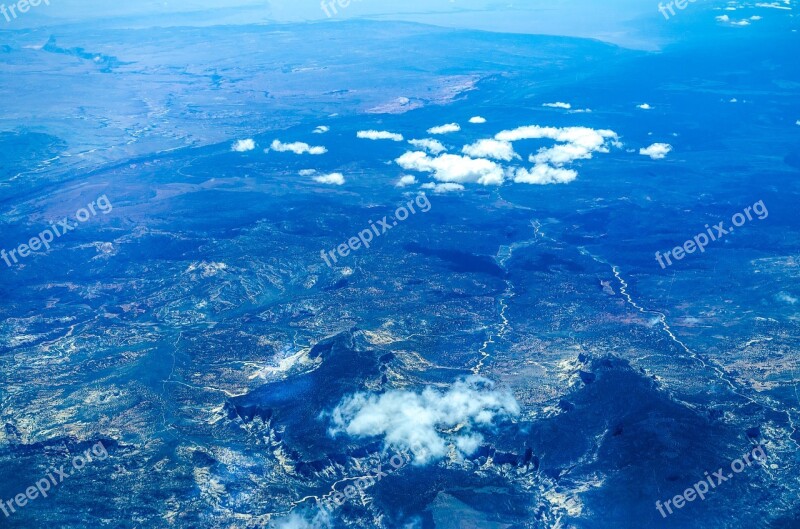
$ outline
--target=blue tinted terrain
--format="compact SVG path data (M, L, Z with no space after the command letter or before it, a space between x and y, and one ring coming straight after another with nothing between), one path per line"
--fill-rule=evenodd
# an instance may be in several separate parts
M0 82L5 98L0 145L0 527L220 528L619 529L800 528L800 287L800 87L796 1L771 4L713 6L696 2L666 21L670 43L653 51L570 37L492 33L384 20L172 28L73 24L0 31Z

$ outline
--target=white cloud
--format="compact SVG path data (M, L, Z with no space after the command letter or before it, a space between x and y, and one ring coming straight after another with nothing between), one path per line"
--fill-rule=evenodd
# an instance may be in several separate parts
M799 126L800 126L800 120L797 120L795 124Z
M774 2L770 3L755 3L756 7L772 8L784 10L791 10L792 8L785 5L782 5L778 2ZM789 4L789 0L784 0L785 4Z
M418 152L407 152L397 159L396 163L406 170L412 170L433 173L434 178L443 182L468 183L474 182L485 185L501 185L504 180L504 173L503 168L494 162L484 159L475 159L465 156L446 154L433 158L426 153L417 151Z
M519 157L514 150L513 145L509 142L490 139L482 139L473 144L464 146L462 152L467 155L474 158L489 158L506 161L510 161Z
M656 160L665 158L674 148L669 144L663 143L654 143L648 147L640 149L639 153L642 155L648 156L652 159Z
M563 102L556 102L554 103L546 103L541 106L546 107L557 108L566 109L571 109L571 104Z
M533 139L551 139L558 142L578 143L589 147L600 148L609 139L616 139L617 135L613 131L607 130L596 130L585 127L568 127L564 128L546 127L535 126L526 126L511 130L502 131L495 135L495 139L502 141L517 141Z
M255 149L255 143L253 139L242 139L244 140L239 140L234 143L231 147L232 151L239 152L244 152L251 151Z
M300 176L310 176L316 174L317 171L313 169L303 169L305 170L300 170L299 173Z
M439 154L447 150L446 148L440 141L431 139L421 139L423 140L411 139L408 143L418 148L423 149L432 154Z
M451 123L440 126L430 128L427 132L430 134L438 135L461 131L461 127L456 123Z
M747 26L751 23L747 20L733 20L727 15L716 16L715 19L716 21L726 23L730 25L737 26Z
M514 181L518 183L539 184L554 184L571 182L578 176L576 171L562 168L566 165L578 160L591 159L595 153L609 153L609 145L622 147L615 132L603 129L597 130L585 127L542 127L533 125L521 127L511 130L500 131L494 138L499 141L512 142L535 139L550 139L558 143L552 147L544 147L528 158L535 166L531 169L516 169L514 173Z
M499 132L494 138L501 141L517 141L531 139L551 139L562 144L549 148L543 148L535 155L531 156L531 161L537 163L549 163L557 165L564 165L580 159L591 159L594 152L609 153L607 142L617 143L617 134L609 130L596 130L585 127L570 127L562 128L530 126Z
M455 183L436 183L430 182L422 185L421 187L422 189L433 190L434 193L440 194L459 191L463 191L465 188L463 185Z
M644 110L651 110L653 107L647 103L642 103L644 104L637 105L637 108Z
M529 156L529 161L537 164L544 163L548 163L559 166L565 165L581 159L591 159L594 151L584 146L572 143L567 144L558 144L550 148L542 148L537 154Z
M513 182L520 183L541 185L556 184L565 184L574 181L578 175L577 171L566 169L553 167L546 164L539 164L528 170L523 168L517 169Z
M275 139L272 143L270 147L273 151L280 152L292 152L295 154L300 155L304 154L319 155L325 154L328 150L324 147L318 146L313 147L306 143L301 142L287 143L283 143L279 140Z
M316 127L313 132L313 133L318 134L322 134L327 133L330 129L330 127L323 125Z
M475 116L471 118L470 118L469 122L473 124L483 124L487 122L488 121L484 118L480 116Z
M420 394L405 390L392 390L379 395L363 393L358 393L346 398L333 410L331 434L346 433L352 437L383 437L386 446L401 450L409 450L414 454L414 465L424 465L443 458L453 449L459 454L468 455L474 452L483 440L483 436L476 430L494 427L495 418L510 418L520 414L520 408L512 394L494 389L493 383L479 377L472 377L454 383L445 393L427 387Z
M331 173L331 174L316 176L313 180L319 183L331 185L344 185L345 181L343 174L339 173Z
M386 131L368 130L363 131L357 131L357 137L361 139L378 140L389 140L399 142L405 140L401 134L393 133Z
M785 292L782 292L778 294L778 298L779 300L793 305L797 303L799 300L795 297Z
M396 184L396 187L404 187L416 184L417 180L415 176L411 175L403 175Z

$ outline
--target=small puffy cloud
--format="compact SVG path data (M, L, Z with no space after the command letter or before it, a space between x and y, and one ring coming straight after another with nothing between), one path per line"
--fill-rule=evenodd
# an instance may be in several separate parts
M780 292L777 297L780 301L793 305L797 303L799 299L785 292Z
M316 176L313 180L317 182L322 184L335 185L344 185L345 181L343 174L339 173L331 173L331 174Z
M324 147L318 146L313 147L306 143L301 142L283 143L279 140L275 139L271 144L270 149L277 152L291 152L298 155L306 154L317 155L325 154L328 150Z
M415 176L411 175L403 175L396 184L396 187L404 187L416 184L417 180Z
M484 159L475 159L465 156L445 154L432 158L426 152L407 152L397 159L396 163L404 169L432 173L435 179L443 182L466 183L477 183L485 185L501 185L504 180L504 169L494 162Z
M357 131L357 137L361 139L378 140L389 140L399 142L405 140L401 134L393 133L386 131L368 130L363 131Z
M592 158L594 150L578 144L570 143L565 144L558 144L550 148L542 148L537 154L529 156L529 161L536 163L549 163L554 165L563 166L577 160Z
M300 176L310 176L316 174L316 170L312 169L303 169L305 170L300 170L299 173Z
M466 188L463 185L455 183L435 183L429 182L421 186L422 189L432 190L435 194L440 194L452 192L462 191Z
M797 120L795 124L798 126L800 126L800 120Z
M438 135L461 131L461 127L456 123L452 123L430 128L427 132L430 134Z
M414 456L414 465L425 465L446 457L451 450L461 455L471 455L484 440L479 430L493 428L497 419L511 418L520 415L520 408L512 393L496 390L491 381L475 376L457 382L444 392L427 387L420 393L404 390L391 390L382 394L358 393L344 399L331 413L332 426L329 432L333 435L344 433L352 437L382 437L387 446L399 450L409 450Z
M487 122L487 120L483 117L479 116L475 116L471 118L470 117L469 123L476 124L483 124Z
M423 140L411 139L408 143L416 147L424 150L434 155L439 154L447 150L446 148L440 141L431 139L421 139Z
M566 109L570 109L572 108L571 104L563 102L557 102L553 103L545 103L541 106L546 107L555 108Z
M255 149L255 143L253 139L244 139L236 141L232 146L230 150L237 152L244 152L251 151Z
M716 21L728 24L734 26L749 26L750 22L747 20L733 20L727 15L723 15L715 17Z
M575 180L578 175L576 171L561 168L557 168L544 164L537 164L530 170L522 168L516 170L514 182L521 183L538 185L561 184L569 183Z
M647 103L642 103L644 104L637 105L637 108L644 110L651 110L653 107Z
M330 129L330 127L323 125L316 127L313 132L313 133L318 134L322 134L327 133Z
M648 156L652 159L656 160L665 158L674 148L669 144L663 143L654 143L648 147L639 149L640 155Z
M510 161L519 157L514 150L513 145L509 142L490 139L482 139L473 144L464 146L462 152L467 155L474 158L489 158L506 161Z

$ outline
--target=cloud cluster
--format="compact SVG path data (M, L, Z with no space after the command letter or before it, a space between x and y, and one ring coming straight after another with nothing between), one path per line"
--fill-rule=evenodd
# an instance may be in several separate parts
M669 144L663 143L655 143L645 148L641 148L639 152L642 155L648 156L652 159L657 160L665 158L674 148Z
M482 158L476 159L465 156L446 154L433 158L426 153L417 151L418 152L407 152L397 159L396 163L406 170L433 173L434 178L442 182L465 183L476 183L484 185L501 185L504 180L504 169L494 162Z
M315 146L313 147L306 143L301 142L283 143L279 140L275 139L271 144L270 149L277 152L292 152L298 155L306 154L317 155L321 155L327 153L327 148L320 146Z
M352 437L383 437L385 444L399 450L409 450L414 456L414 465L424 465L443 458L452 450L458 455L469 455L475 452L483 441L483 435L476 430L494 427L495 419L505 419L520 415L520 408L514 397L508 392L496 390L491 382L475 376L454 383L448 390L441 392L428 387L420 393L403 390L393 390L379 395L363 393L358 393L344 399L333 411L331 416L332 424L330 431L333 436L344 432Z
M514 181L518 183L539 184L550 184L569 183L577 178L577 172L562 167L579 160L591 159L594 153L609 153L609 145L621 146L616 133L610 130L597 130L585 127L567 127L563 128L532 126L526 126L500 132L494 138L499 141L512 142L525 140L546 139L555 141L556 145L548 148L544 147L529 157L529 161L535 164L532 169L519 168L515 170Z
M438 135L456 132L460 131L461 127L456 123L447 124L430 128L427 132L430 134Z
M609 153L611 146L622 147L617 134L610 130L597 130L585 127L544 127L533 125L499 132L494 138L482 139L462 147L462 155L442 154L444 146L436 140L412 140L408 142L424 151L407 152L394 161L405 170L431 173L438 183L431 183L428 188L440 192L461 190L464 184L501 185L510 177L517 183L545 185L570 183L578 177L578 171L564 167L580 160L591 159L595 153ZM501 165L521 158L515 151L514 143L525 140L551 140L556 143L551 147L542 147L528 158L535 165L530 169L512 165Z
M393 133L387 131L367 130L357 132L357 137L361 139L378 140L389 140L399 142L404 140L404 138L401 134Z
M237 152L244 152L251 151L255 149L255 143L253 139L244 139L236 141L232 146L230 150Z

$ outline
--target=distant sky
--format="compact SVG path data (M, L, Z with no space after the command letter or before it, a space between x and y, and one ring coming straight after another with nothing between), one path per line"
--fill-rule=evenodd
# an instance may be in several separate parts
M106 0L50 0L51 6L42 5L25 15L25 20L13 21L18 26L69 21L79 23L95 19L108 20L119 17L136 17L138 26L145 20L147 25L181 25L199 23L201 19L203 24L264 22L268 21L291 22L328 20L332 22L357 17L411 21L453 27L503 32L547 34L596 38L629 47L655 48L659 39L659 33L666 30L666 23L657 11L657 0L521 0L504 2L495 0L351 0L351 5L345 8L328 8L329 18L322 8L320 0L179 0L170 1L134 0L114 2ZM0 19L0 29L12 29L4 20Z

